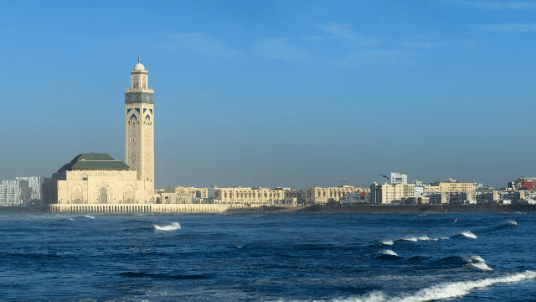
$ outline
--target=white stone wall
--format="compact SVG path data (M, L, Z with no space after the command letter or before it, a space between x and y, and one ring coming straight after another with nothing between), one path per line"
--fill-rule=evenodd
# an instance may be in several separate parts
M146 194L143 182L137 180L137 171L65 171L65 180L57 180L57 204L147 204L156 202L156 198L154 194Z

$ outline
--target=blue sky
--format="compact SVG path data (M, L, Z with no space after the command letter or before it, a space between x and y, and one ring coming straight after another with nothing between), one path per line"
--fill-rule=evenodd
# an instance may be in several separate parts
M69 1L24 2L6 1L0 10L1 57L0 89L3 108L0 123L0 179L12 179L17 176L49 176L81 152L102 152L124 161L124 90L130 86L130 71L135 65L139 51L149 75L149 86L155 90L155 166L157 187L174 185L189 186L282 186L296 188L343 185L367 186L390 172L408 173L408 180L436 181L451 178L502 187L521 176L536 176L533 151L536 147L534 120L535 100L536 1L226 1Z

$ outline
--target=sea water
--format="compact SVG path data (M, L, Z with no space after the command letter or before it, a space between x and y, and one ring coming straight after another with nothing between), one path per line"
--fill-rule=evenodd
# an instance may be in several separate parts
M95 301L443 301L536 301L536 218L533 214L469 213L445 214L422 213L404 214L143 214L121 215L0 214L0 300Z

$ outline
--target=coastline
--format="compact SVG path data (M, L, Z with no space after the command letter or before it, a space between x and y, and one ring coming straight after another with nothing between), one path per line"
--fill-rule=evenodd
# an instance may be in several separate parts
M479 213L522 212L527 213L536 212L536 205L526 204L519 204L503 205L499 204L479 205L453 205L449 204L437 205L381 205L360 204L356 205L313 205L302 207L288 207L278 206L256 207L243 207L229 208L222 213L248 214L261 213L265 214L274 213L306 213L401 213L420 213L424 212L435 213ZM51 213L49 206L31 206L29 207L0 207L0 213Z
M522 204L501 205L497 204L487 205L452 205L448 204L438 205L377 205L362 204L358 205L313 205L305 207L294 208L282 207L269 207L247 208L229 208L225 213L315 213L419 213L423 212L440 213L482 213L489 212L493 213L506 212L536 212L536 205Z

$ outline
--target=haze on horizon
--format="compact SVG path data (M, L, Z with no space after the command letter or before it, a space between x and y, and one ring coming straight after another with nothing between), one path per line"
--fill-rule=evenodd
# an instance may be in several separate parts
M124 161L124 90L130 86L130 72L136 63L138 51L149 74L149 87L155 89L155 186L281 186L298 188L347 184L364 187L383 179L378 175L397 171L408 175L408 181L422 180L427 182L451 178L502 187L521 176L536 176L533 152L536 146L533 118L535 95L536 1L263 1L259 3L246 1L171 1L5 2L0 13L2 71L0 75L3 115L0 121L0 180L24 176L49 176L80 153L102 152Z

